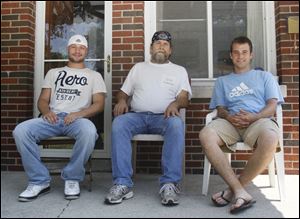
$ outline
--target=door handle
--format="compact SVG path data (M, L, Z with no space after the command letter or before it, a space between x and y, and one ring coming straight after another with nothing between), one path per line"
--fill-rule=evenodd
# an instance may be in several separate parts
M106 60L105 61L107 65L107 73L110 73L111 60L110 55L108 55Z

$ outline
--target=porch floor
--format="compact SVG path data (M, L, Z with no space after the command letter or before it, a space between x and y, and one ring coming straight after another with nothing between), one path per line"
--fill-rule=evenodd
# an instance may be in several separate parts
M255 178L253 182L246 188L249 192L257 201L253 207L237 215L231 215L229 212L229 206L218 208L213 205L210 198L213 193L226 188L224 181L217 175L211 176L208 196L201 196L202 179L202 175L186 175L182 185L182 191L179 205L174 207L166 207L161 205L158 193L158 175L151 175L137 174L135 180L134 197L117 205L108 205L104 204L104 199L111 185L112 178L111 173L97 172L93 174L94 178L91 193L87 189L88 181L81 182L81 195L79 199L71 201L65 200L63 194L64 184L59 175L52 176L51 189L50 193L40 197L36 200L32 202L24 203L18 202L17 198L20 192L24 190L27 185L27 179L24 172L5 172L1 171L1 218L100 218L147 218L151 217L162 218L193 218L197 217L206 218L222 218L226 217L253 218L299 218L299 175L286 175L286 201L280 202L277 188L270 188L268 185L269 180L267 175L261 175Z

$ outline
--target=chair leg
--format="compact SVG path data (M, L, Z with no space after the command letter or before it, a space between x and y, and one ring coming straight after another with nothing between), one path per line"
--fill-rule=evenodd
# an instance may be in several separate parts
M270 186L274 188L275 186L275 168L274 157L270 163L269 162L268 168L268 172L269 176Z
M231 153L225 153L225 155L229 163L230 165L231 163Z
M206 196L208 192L209 180L210 176L211 164L205 155L204 164L204 171L203 178L202 191L202 195Z
M137 156L136 158L137 154L137 141L133 141L132 148L133 146L132 151L132 163L133 173L133 177L135 177L136 173L136 164Z
M280 196L280 200L282 201L285 200L285 174L284 159L284 155L283 151L281 151L276 153L275 154L275 161L277 170L278 186Z
M182 181L185 176L185 148L184 150L183 156L182 167Z
M92 188L92 183L93 179L92 174L92 157L90 156L88 161L89 165L89 186L88 191L91 192Z

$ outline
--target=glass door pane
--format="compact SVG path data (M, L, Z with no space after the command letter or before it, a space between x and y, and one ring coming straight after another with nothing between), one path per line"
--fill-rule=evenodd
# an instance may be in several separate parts
M217 2L213 1L212 4L213 26L213 50L214 78L227 74L232 72L233 68L232 63L230 56L230 46L231 42L235 37L240 36L247 36L247 1L219 1Z
M85 61L85 66L100 73L105 81L104 68L104 63L105 59L104 54L104 16L105 6L104 1L46 1L46 20L45 43L45 71L45 75L49 69L65 66L68 60L67 44L70 37L76 34L84 35L87 39L89 48L88 49L88 54ZM104 138L104 112L91 118L97 128L99 137L96 143L95 149L103 150L104 146L103 142Z

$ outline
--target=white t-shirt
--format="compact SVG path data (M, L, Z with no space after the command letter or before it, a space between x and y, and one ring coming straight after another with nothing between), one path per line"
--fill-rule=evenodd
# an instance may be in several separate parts
M144 112L163 113L171 102L175 101L179 93L183 90L189 92L189 100L192 94L187 72L184 67L174 64L170 62L165 64L156 64L149 62L141 62L133 66L128 75L121 89L124 92L129 96L132 96L131 105L131 110L137 112Z
M50 110L56 113L65 112L69 113L73 112L77 112L89 107L92 102L92 95L98 93L106 93L106 87L101 74L95 71L91 70L87 68L82 69L70 68L66 66L65 67L52 69L47 72L42 88L51 88Z

